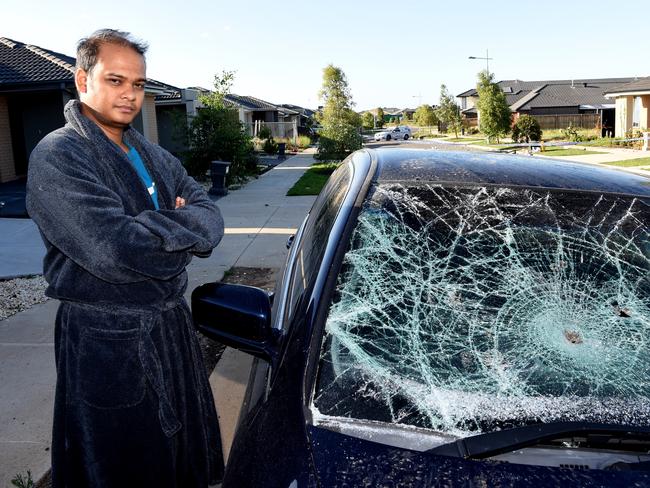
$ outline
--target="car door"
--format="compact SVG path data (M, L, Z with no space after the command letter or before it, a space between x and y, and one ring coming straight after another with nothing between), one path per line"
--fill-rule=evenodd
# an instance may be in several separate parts
M283 331L284 336L288 335L288 328L295 319L298 304L308 290L318 270L327 242L328 235L351 185L354 172L351 161L347 159L330 178L317 198L295 237L290 244L290 250L281 279L275 288L274 313L274 327ZM253 364L240 419L244 417L268 392L270 377L270 366L268 362L255 357Z

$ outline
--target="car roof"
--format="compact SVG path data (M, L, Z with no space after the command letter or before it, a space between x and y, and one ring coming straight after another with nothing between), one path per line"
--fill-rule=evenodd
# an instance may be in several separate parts
M431 149L378 148L366 150L377 162L377 171L374 178L380 183L401 182L429 182L445 184L495 185L566 189L612 193L620 193L650 198L650 178L619 170L601 167L590 164L543 158L486 152L446 151Z

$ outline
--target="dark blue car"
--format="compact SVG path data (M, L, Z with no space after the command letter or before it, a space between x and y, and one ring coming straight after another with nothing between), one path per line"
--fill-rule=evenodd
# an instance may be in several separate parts
M650 486L650 180L637 175L582 164L505 155L395 149L361 150L350 156L330 178L292 243L284 272L273 298L259 288L213 283L197 288L192 298L196 327L202 332L256 357L224 481L224 487L498 486Z

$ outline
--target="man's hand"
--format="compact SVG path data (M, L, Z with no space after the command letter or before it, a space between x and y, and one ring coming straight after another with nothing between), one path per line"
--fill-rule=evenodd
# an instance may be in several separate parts
M186 203L184 198L177 196L175 202L175 209L181 208L181 207L185 206Z

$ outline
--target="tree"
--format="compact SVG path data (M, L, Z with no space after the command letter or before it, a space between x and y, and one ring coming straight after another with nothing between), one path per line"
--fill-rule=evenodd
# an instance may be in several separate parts
M433 126L438 124L438 118L434 109L431 105L423 104L417 108L414 114L413 119L416 124L420 126Z
M374 115L370 112L364 112L362 116L362 124L363 128L367 129L371 129L374 128L374 119L375 119Z
M511 128L511 111L506 100L505 95L499 85L493 81L493 75L484 70L479 73L479 80L477 85L478 99L476 106L479 113L479 125L480 129L487 137L489 142L492 137L495 137L498 143L500 138L510 132Z
M221 75L215 75L213 92L201 96L200 100L204 107L199 109L196 116L192 119L187 132L187 139L189 143L189 149L184 158L184 165L191 176L203 177L213 160L231 161L228 177L229 181L255 171L257 162L251 138L240 121L236 110L226 106L224 100L229 91L234 79L234 72L223 71Z
M384 124L384 120L385 114L382 108L378 106L377 110L376 123L376 127L379 128L383 128Z
M211 107L217 109L221 109L225 108L224 98L230 93L230 90L234 81L235 73L234 71L223 70L221 74L215 74L213 82L213 91L202 95L199 98L202 104L207 107Z
M362 121L360 115L352 110L353 102L345 74L341 69L330 64L323 71L323 84L318 96L324 101L322 115L320 120L322 127L320 134L318 151L316 157L320 159L343 159L349 154L362 146L362 140L359 131Z
M351 110L349 114L349 123L355 127L360 129L363 125L363 119L361 114L357 112Z
M446 125L448 129L453 130L456 138L462 127L462 117L460 111L460 106L455 102L455 98L448 91L445 85L443 83L441 87L439 108L436 113L440 122Z
M512 130L512 138L514 142L523 142L540 141L542 136L542 131L539 122L532 116L526 114L519 117Z

